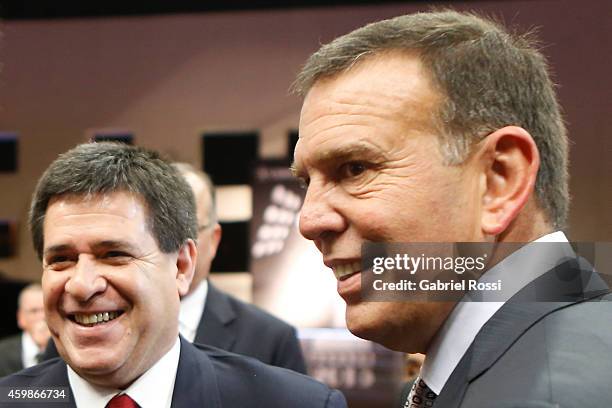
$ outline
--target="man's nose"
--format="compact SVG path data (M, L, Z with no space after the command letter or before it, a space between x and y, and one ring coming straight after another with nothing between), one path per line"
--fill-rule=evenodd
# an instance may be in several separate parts
M72 275L65 285L65 291L79 301L84 302L89 300L98 293L104 292L107 284L106 280L99 274L98 270L99 266L96 264L96 260L90 255L80 254Z
M309 240L317 241L328 235L342 232L346 227L346 221L335 204L334 206L334 197L335 193L333 189L325 188L312 181L307 190L303 205L300 214L299 228L302 235Z

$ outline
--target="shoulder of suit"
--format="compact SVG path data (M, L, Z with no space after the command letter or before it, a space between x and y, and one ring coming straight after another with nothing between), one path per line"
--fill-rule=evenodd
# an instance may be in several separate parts
M266 311L255 305L244 302L229 294L222 292L228 299L239 318L245 318L252 322L257 323L265 324L268 329L273 328L280 330L288 330L295 331L294 327L288 323Z
M0 339L0 348L1 348L14 345L14 344L22 342L21 341L21 334L19 333L20 334L11 335Z
M256 359L228 352L208 346L196 345L198 349L206 353L213 367L224 406L243 406L245 396L254 401L263 401L270 406L300 408L323 407L347 407L343 396L338 392L308 376L283 368L267 365Z
M310 377L285 368L278 367L265 364L254 358L234 353L211 346L202 344L192 343L196 348L206 354L213 365L218 376L222 378L229 377L240 379L246 381L250 378L252 381L265 383L273 388L289 383L293 383L319 390L330 390L327 386Z
M4 377L0 379L0 386L4 386L16 384L26 384L34 382L36 379L41 377L45 374L52 368L59 364L64 365L66 364L58 357L43 362L37 365L22 370L14 374Z
M593 377L592 381L597 383L599 378L607 384L612 373L612 369L605 368L607 375L593 375L596 371L593 366L598 365L602 355L609 355L612 350L612 325L609 320L612 315L612 295L606 295L593 299L576 303L560 308L545 316L531 327L521 338L527 344L537 345L541 343L539 347L525 347L523 352L528 354L533 353L532 361L543 359L546 366L566 367L573 375L567 376L561 375L554 369L552 373L554 379L565 381L568 377L579 382L586 376ZM543 355L539 355L541 350L547 351Z

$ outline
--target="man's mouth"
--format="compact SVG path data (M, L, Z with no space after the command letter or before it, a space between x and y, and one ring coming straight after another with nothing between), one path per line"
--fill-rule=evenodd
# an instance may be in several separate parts
M333 268L333 272L338 280L344 280L355 273L360 272L361 268L361 263L358 261L348 263L335 265Z
M68 315L69 319L82 326L91 327L107 323L115 319L124 313L120 310L118 311L113 311L93 313L90 314L78 313Z

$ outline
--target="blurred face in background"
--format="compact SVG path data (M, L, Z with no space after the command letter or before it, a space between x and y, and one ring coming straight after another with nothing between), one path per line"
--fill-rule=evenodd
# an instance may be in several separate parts
M210 211L212 204L212 196L206 183L195 173L190 172L182 174L192 189L196 202L196 206L198 225L198 238L197 243L198 259L193 280L190 288L190 292L194 290L202 281L208 278L210 271L212 262L216 254L221 237L221 227L216 221L210 219Z
M25 289L20 296L19 307L17 314L17 320L19 328L29 334L37 345L41 350L45 348L50 336L50 334L45 320L44 311L43 293L41 288L32 288L30 289Z

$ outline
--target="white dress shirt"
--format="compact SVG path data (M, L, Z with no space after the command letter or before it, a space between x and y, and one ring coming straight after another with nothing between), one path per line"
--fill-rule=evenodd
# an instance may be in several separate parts
M504 305L504 301L490 302L482 302L468 301L458 303L432 341L420 372L420 377L435 393L439 394L452 373L480 330L491 317ZM548 249L535 246L531 243L526 245L506 258L483 275L481 280L494 282L501 278L504 283L504 294L506 299L516 293L530 282L542 275L555 266L560 254L542 254ZM532 242L569 242L563 232L558 231L539 238ZM569 244L561 249L566 252L560 255L574 254ZM551 250L558 251L559 247L550 246Z
M194 291L181 299L179 317L179 331L182 336L190 342L193 342L196 336L198 326L202 317L205 305L208 289L208 281L204 278Z
M89 383L68 366L68 378L77 408L104 408L109 401L118 393L126 394L130 397L142 408L170 408L173 394L180 353L180 342L178 336L175 343L168 352L124 391L100 387Z
M21 357L24 368L28 368L37 364L36 356L41 352L29 333L24 331L21 337L21 342L22 350Z

